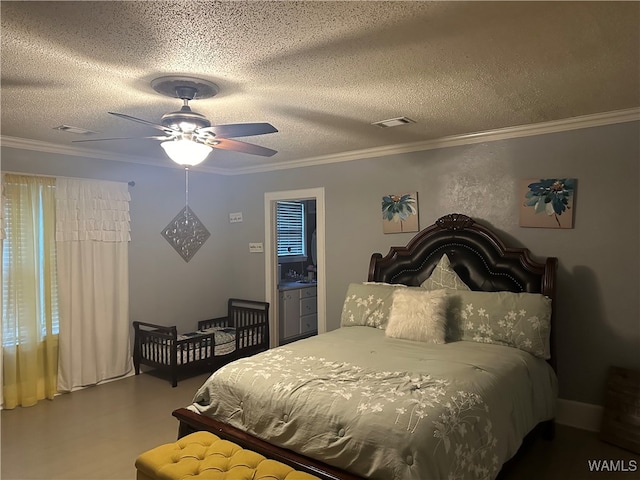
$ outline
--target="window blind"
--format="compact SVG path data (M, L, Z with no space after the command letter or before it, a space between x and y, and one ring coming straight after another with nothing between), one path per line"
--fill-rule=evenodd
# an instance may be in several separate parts
M305 218L304 203L292 201L279 201L276 208L277 234L277 253L279 257L286 257L293 259L292 257L306 257L306 252L304 235L305 231Z

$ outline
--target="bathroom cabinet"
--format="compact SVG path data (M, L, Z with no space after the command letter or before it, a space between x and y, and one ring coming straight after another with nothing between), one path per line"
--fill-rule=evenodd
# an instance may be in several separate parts
M317 286L300 285L279 290L279 341L280 345L309 336L317 334Z

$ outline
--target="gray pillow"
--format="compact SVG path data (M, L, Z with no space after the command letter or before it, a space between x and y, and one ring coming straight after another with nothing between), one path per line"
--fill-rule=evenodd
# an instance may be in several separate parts
M445 288L456 290L462 290L469 291L470 289L458 276L451 266L447 255L443 253L443 255L431 274L421 285L424 288L431 290L435 290Z
M528 352L539 358L550 359L550 337L551 299L541 294L531 293L469 291L450 291L450 299L454 325L450 332L457 332L455 340L463 340L511 346Z
M341 326L368 326L376 328L384 329L387 324L389 316L389 312L392 302L392 293L399 288L405 289L409 287L402 285L394 285L378 283L367 283L363 284L351 283L348 288L344 302L341 318Z
M450 261L447 255L444 253L440 260L427 280L425 280L420 286L428 290L448 289L452 294L456 291L470 291L470 289L459 277L450 265ZM446 342L453 341L461 337L461 333L458 329L458 322L455 321L455 314L454 310L459 299L451 296L448 300L446 308L447 323L446 328Z

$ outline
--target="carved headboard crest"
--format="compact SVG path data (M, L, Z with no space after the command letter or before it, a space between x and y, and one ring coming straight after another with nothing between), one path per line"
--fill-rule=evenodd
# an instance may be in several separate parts
M441 217L435 222L438 227L445 230L456 231L464 229L470 227L474 223L475 223L473 219L463 214L453 213Z

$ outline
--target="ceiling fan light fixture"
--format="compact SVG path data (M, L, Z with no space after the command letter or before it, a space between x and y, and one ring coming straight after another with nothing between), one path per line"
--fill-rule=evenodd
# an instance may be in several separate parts
M264 122L229 124L212 126L210 121L202 114L192 111L188 104L189 100L214 96L218 91L218 87L213 83L191 77L161 77L152 81L151 86L160 94L183 99L183 105L180 110L163 115L159 124L129 115L113 112L108 113L121 118L143 124L161 131L164 135L146 136L141 138L159 140L167 155L177 164L188 167L197 165L205 160L213 148L220 148L242 153L267 157L273 156L278 151L232 138L266 134L278 132L271 124ZM121 137L119 138L103 138L74 141L79 142L115 140L125 140L138 137Z
M171 160L180 165L185 166L194 166L199 164L204 161L212 150L210 146L187 139L180 139L178 140L171 140L163 142L160 144Z

